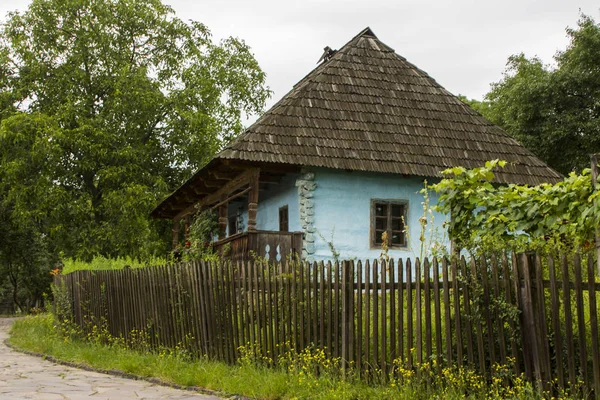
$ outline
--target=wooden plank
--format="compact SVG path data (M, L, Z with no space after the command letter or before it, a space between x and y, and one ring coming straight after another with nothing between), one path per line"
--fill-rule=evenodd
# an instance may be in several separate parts
M284 269L285 292L286 296L285 299L286 305L285 310L286 316L285 316L287 324L286 341L290 343L290 346L293 346L292 342L293 334L292 320L293 312L293 305L296 299L292 299L292 287L294 283L291 281L292 273L291 269L292 267L290 259L282 260L281 265ZM260 280L264 282L264 279Z
M240 318L241 314L240 299L240 276L239 272L241 267L239 262L233 261L231 262L232 290L232 302L234 322L234 326L233 328L235 333L234 337L235 357L237 361L239 358L239 347L245 343L241 340L240 329L240 325L241 321Z
M348 261L342 261L342 281L341 288L342 292L341 317L341 334L342 338L341 349L342 370L345 375L348 366L349 358L349 320L351 317L349 314L349 292L351 289L348 283L349 265Z
M236 361L235 353L235 349L233 335L234 330L233 326L232 287L233 287L231 277L231 259L224 261L221 265L222 271L221 275L222 279L222 291L224 298L224 311L226 323L226 327L224 336L227 343L227 362L232 364Z
M560 303L558 295L558 288L556 278L556 270L553 256L548 256L548 264L550 283L551 305L551 316L553 324L553 331L554 341L553 343L556 362L556 373L554 374L558 379L558 383L561 388L565 388L565 381L562 354L562 336L560 312Z
M371 353L371 341L372 337L371 332L371 320L372 316L371 303L371 287L370 283L371 275L371 269L370 262L367 258L365 265L365 325L365 331L364 335L365 339L365 349L366 371L368 375L371 367L373 365L372 360Z
M326 339L327 355L331 358L333 353L332 344L333 343L332 338L333 313L332 306L333 308L333 298L332 285L333 267L331 261L328 261L327 266L327 293L326 298L327 320L327 328Z
M390 361L393 362L398 357L397 353L396 330L396 300L395 269L394 260L390 259L388 262L388 266L389 280L392 284L390 290L390 301L389 299L390 308L389 312L390 318L390 343L389 341L390 349Z
M452 365L453 356L452 345L452 332L450 296L449 289L450 288L448 276L448 266L447 259L445 256L442 260L442 272L443 288L444 310L445 332L445 339L446 359L447 365ZM441 364L441 358L440 361Z
M524 356L525 374L528 379L535 382L538 388L542 380L541 367L541 363L536 334L536 321L532 285L532 270L534 267L530 261L528 254L522 252L519 256L519 261L518 268L522 279L520 283L519 294L521 301L521 315L520 313L521 325L522 343Z
M404 292L403 288L404 284L403 277L404 279L404 266L402 260L403 259L399 259L397 266L398 286L398 348L397 356L401 359L403 363L405 359L404 352L404 295L403 297Z
M339 261L336 260L334 264L334 276L335 280L334 291L334 338L333 336L334 357L341 357L340 340L340 268Z
M280 277L275 264L269 263L270 268L273 272L273 299L271 302L274 308L273 313L274 320L273 324L274 334L274 340L275 346L273 350L273 356L275 361L280 353L280 346L282 342L280 318L280 308L279 298L281 286Z
M313 343L318 347L319 329L319 295L318 291L319 291L318 275L319 269L317 262L315 261L312 268L313 274L313 283L312 287L313 291Z
M564 311L564 320L567 355L567 364L570 384L574 386L577 382L575 372L575 353L573 345L573 333L572 318L571 297L568 284L569 280L568 263L567 256L563 254L561 257L562 277L562 287Z
M498 360L496 357L495 341L493 333L492 313L488 310L492 309L490 294L490 285L488 275L491 268L488 268L486 257L482 255L480 259L480 268L482 279L481 279L483 287L483 300L484 314L487 332L487 347L489 355L489 366L491 371L494 365Z
M196 260L193 264L195 292L197 296L196 301L198 306L199 316L199 321L201 334L202 354L207 356L209 353L209 340L208 327L209 323L208 314L206 307L202 270L202 265Z
M292 305L292 319L293 327L294 331L291 337L293 347L295 351L298 351L299 339L298 318L298 269L302 267L300 263L294 259L292 259L289 264L292 269L292 296L293 300Z
M419 366L423 363L423 347L422 324L422 284L421 261L419 258L416 258L415 263L415 279L416 283L415 296L415 315L416 323L415 321L416 333L416 344L415 349L416 361Z
M274 330L276 329L274 322L273 309L274 285L272 285L273 280L272 267L270 264L265 265L266 277L266 289L267 297L266 301L268 321L266 325L266 336L268 337L267 344L269 354L274 355L276 343L275 334Z
M307 262L305 272L306 298L305 302L306 306L306 335L307 333L306 341L307 345L313 344L312 321L312 283L311 276L312 264L308 263Z
M349 308L348 312L349 328L349 361L353 364L356 358L355 355L355 313L354 298L355 300L354 289L354 261L350 260L349 263L348 284L347 282L348 290L348 302Z
M381 277L381 323L381 355L380 368L384 377L387 377L387 292L386 288L387 280L387 269L388 265L383 258L380 265Z
M325 332L326 322L325 315L326 317L325 308L325 266L322 260L319 264L319 274L320 278L319 283L319 301L320 305L319 328L319 345L322 349L326 348L326 341Z
M460 291L458 277L458 267L457 265L458 261L454 257L451 262L452 285L453 289L454 311L454 317L456 337L457 351L457 363L460 368L463 364L463 351L462 328L460 308Z
M373 268L373 275L372 277L375 288L373 294L373 355L374 365L376 369L381 369L379 354L379 299L380 289L378 285L378 279L379 265L377 260L375 259L372 266Z
M424 280L424 293L423 300L424 298L425 323L425 358L426 362L430 362L432 354L432 343L433 339L432 324L431 299L430 264L429 259L425 257L423 266L424 268L423 272Z
M362 287L363 275L362 277L363 272L362 263L360 260L357 263L357 275L356 273L358 289L356 296L357 296L356 319L356 351L357 349L356 358L356 367L360 377L362 376L363 348L363 331L362 333L363 325L363 296L364 296ZM330 297L329 295L326 297ZM368 334L366 337L368 338Z
M216 293L214 275L214 267L212 263L206 262L205 264L206 268L207 290L207 298L210 317L212 338L211 343L211 356L220 360L220 346L219 339L220 335L219 330L218 303L218 299L216 297Z
M587 365L587 356L585 319L584 312L582 282L582 278L581 257L579 253L574 254L575 293L576 295L577 318L579 345L579 368L583 376L584 382L589 382L589 377Z
M484 375L486 374L486 366L485 362L486 356L484 344L483 333L483 328L479 318L478 317L475 325L476 329L477 348L480 373ZM478 284L477 267L475 257L471 257L470 263L471 271L471 283L475 288ZM480 268L483 269L483 265L480 265Z
M229 303L227 307L229 312L230 325L229 332L231 351L230 349L232 362L235 363L238 359L238 350L239 344L237 338L237 331L238 327L237 320L238 312L237 308L235 284L235 268L233 260L228 260L227 265L227 278L228 299Z
M598 329L598 313L596 299L596 292L593 285L589 285L588 298L589 296L590 325L591 329L590 333L592 353L593 377L593 385L596 397L596 398L600 398L600 347ZM589 253L587 260L588 284L595 282L594 269L594 259L592 253Z
M435 256L433 259L433 275L434 297L434 306L435 310L434 313L435 329L436 357L437 369L438 373L441 373L442 357L442 351L443 347L442 340L442 330L441 307L440 290L439 267L438 260Z
M210 267L211 294L213 295L214 303L215 326L216 336L216 356L221 361L225 361L224 347L225 345L223 338L223 321L222 314L223 310L220 293L219 292L219 266L214 263L209 263Z
M234 257L235 273L235 279L236 301L238 309L238 326L239 346L246 349L249 343L248 309L246 281L247 277L247 265L243 258Z
M537 301L536 313L537 325L538 348L540 352L542 367L542 383L545 390L550 390L550 384L552 379L551 362L548 331L548 321L546 313L546 309L544 288L542 284L543 281L542 266L540 255L536 253L535 262L535 281Z
M406 295L407 299L406 303L407 319L407 366L410 370L413 366L413 309L412 302L413 298L412 289L412 269L411 260L407 258L406 263Z
M470 298L468 278L467 269L467 263L464 257L461 257L461 261L460 261L463 279L463 285L462 283L464 301L463 306L466 314L465 323L467 354L469 364L474 365L473 337L472 336L472 326L471 321L469 317L471 315L470 304Z
M267 325L263 322L264 314L262 312L262 303L261 299L262 293L260 286L259 269L262 275L263 266L261 262L255 261L252 265L252 273L251 277L252 287L251 292L253 295L253 302L255 309L255 322L256 326L255 333L255 344L259 346L263 356L267 356L266 349L266 342L265 338L267 336L263 334L263 327Z
M496 323L496 328L498 336L499 357L500 357L499 361L501 365L506 365L506 342L504 328L504 322L500 315L496 315L494 319ZM501 297L499 278L498 259L494 253L491 260L492 277L493 285L494 297L498 302Z
M516 290L513 298L511 287L511 282L519 282L518 274L518 270L514 261L514 253L512 253L513 264L512 275L509 266L509 261L506 253L502 253L502 264L504 279L504 283L505 301L509 304L519 306L518 295ZM517 342L515 321L511 318L509 322L510 331L512 332L511 337L511 353L514 361L513 368L515 374L521 374L521 360L519 348Z
M305 349L305 323L306 319L305 317L306 313L305 294L304 278L305 274L305 270L308 264L304 262L300 271L299 272L299 303L301 306L300 315L299 330L300 328L299 336L300 350Z

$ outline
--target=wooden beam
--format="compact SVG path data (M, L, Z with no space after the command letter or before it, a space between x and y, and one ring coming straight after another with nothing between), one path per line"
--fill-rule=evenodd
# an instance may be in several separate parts
M220 201L222 197L243 186L250 184L254 179L258 180L258 177L260 170L257 168L249 170L243 172L211 194L207 195L194 204L186 208L178 214L175 218L181 218L186 215L193 214L196 210Z
M261 173L259 180L260 183L278 184L282 181L283 175L279 175L267 174Z
M251 191L249 191L248 200L248 231L256 231L256 222L258 202L259 188L259 175L257 174L252 177L250 183L249 181Z
M249 187L237 193L218 203L211 207L213 208L210 209L214 209L220 206L224 203L226 202L228 203L240 197L249 192L251 188Z
M214 171L210 171L208 174L217 180L233 180L238 174L234 172Z
M218 236L220 240L226 237L226 233L228 218L227 219L228 209L228 201L224 196L223 199L219 204L218 211L218 223L219 231Z
M173 223L172 234L173 234L172 241L172 247L174 251L177 247L178 245L180 226L180 220L178 219L174 219Z

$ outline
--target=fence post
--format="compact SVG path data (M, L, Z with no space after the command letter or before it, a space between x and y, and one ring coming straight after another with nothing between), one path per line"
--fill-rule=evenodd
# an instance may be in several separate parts
M518 259L519 274L522 279L519 285L519 291L521 311L520 317L522 340L522 344L525 368L525 372L528 379L535 383L539 390L543 390L546 383L549 378L544 376L543 359L541 352L543 347L542 341L548 338L542 338L542 332L539 317L540 303L544 299L538 299L536 295L537 291L533 290L533 280L535 276L535 253L528 252L526 253L520 253ZM537 284L542 284L542 282L537 282Z
M353 276L350 272L350 261L343 261L342 264L342 330L341 334L342 344L341 355L343 370L345 374L349 364L350 354L349 350L350 346L351 319L352 320L351 308L353 285L349 283Z

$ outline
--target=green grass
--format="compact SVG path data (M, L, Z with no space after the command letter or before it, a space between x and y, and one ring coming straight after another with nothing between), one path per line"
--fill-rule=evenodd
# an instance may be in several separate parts
M323 373L317 376L312 372L310 354L290 368L295 373L289 373L283 368L269 368L248 360L233 366L204 359L198 360L189 360L164 350L154 353L133 351L117 345L103 345L66 336L57 328L54 316L43 314L14 322L11 332L10 343L19 348L52 356L58 359L87 365L98 369L117 370L146 377L157 377L167 382L187 386L196 386L218 391L226 395L237 394L260 399L423 399L438 398L451 399L474 398L507 398L507 393L514 393L511 398L536 399L540 398L526 382L508 392L504 391L502 383L494 387L469 374L454 374L448 371L441 376L434 376L432 385L419 384L413 377L405 381L395 380L376 386L370 386L355 379L342 379L338 373Z
M166 259L162 258L154 258L142 261L129 257L123 258L119 257L114 259L101 256L96 256L89 262L73 259L69 259L63 260L64 267L61 273L66 274L80 270L88 270L92 271L97 270L119 270L127 266L131 268L141 268L159 265L164 265L168 263Z

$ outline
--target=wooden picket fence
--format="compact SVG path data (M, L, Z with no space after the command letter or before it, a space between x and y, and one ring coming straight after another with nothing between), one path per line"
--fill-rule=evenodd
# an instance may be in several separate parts
M231 363L239 357L242 345L274 360L290 349L299 351L309 346L324 349L329 357L341 359L344 368L356 368L367 378L377 371L382 377L391 372L395 360L406 368L467 366L488 377L497 365L507 365L547 390L558 387L582 388L588 394L600 394L600 362L598 332L599 280L592 255L574 255L543 258L532 253L456 261L432 259L416 260L298 264L288 263L278 265L260 262L214 264L202 262L116 271L80 271L56 277L55 282L71 299L73 318L85 331L103 322L112 335L127 339L143 330L151 346L184 346L195 353Z

